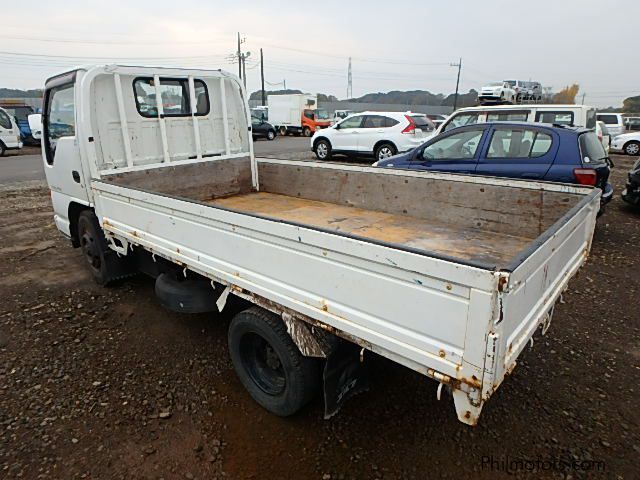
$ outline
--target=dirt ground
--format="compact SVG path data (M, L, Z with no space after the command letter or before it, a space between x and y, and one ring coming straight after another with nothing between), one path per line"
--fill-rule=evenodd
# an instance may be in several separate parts
M226 345L226 331L230 314L184 316L166 311L155 301L152 281L138 276L115 288L103 289L92 282L79 253L55 230L47 188L40 182L0 187L0 478L105 479L301 479L550 478L637 478L640 452L640 418L639 275L640 214L628 209L619 198L632 158L618 156L613 177L617 196L597 226L591 257L559 304L549 333L524 352L517 368L486 406L476 429L458 423L450 397L436 401L436 383L382 358L371 355L372 390L350 400L338 415L325 422L320 399L292 418L277 418L257 406L243 389L233 371Z

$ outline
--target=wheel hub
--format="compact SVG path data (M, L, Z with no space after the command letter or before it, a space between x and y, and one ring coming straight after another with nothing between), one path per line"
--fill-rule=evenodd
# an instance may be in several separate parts
M85 231L81 238L81 248L84 255L91 268L99 272L101 265L101 260L99 250L92 235L89 232Z

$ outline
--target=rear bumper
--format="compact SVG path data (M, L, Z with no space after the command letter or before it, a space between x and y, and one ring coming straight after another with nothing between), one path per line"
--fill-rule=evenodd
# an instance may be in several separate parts
M20 142L9 144L5 144L6 150L15 150L23 148L23 144L20 140Z

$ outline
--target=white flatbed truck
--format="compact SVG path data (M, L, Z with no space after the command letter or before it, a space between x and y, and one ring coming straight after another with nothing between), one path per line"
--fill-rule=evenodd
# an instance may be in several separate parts
M192 70L108 65L82 68L50 78L45 85L43 124L43 156L58 229L80 247L96 280L105 285L140 270L156 277L156 292L163 304L180 312L220 311L231 294L254 304L234 317L229 328L229 346L233 364L244 386L258 403L277 415L292 415L319 392L324 391L326 417L335 413L342 401L365 386L366 351L372 351L432 378L451 392L459 420L475 426L483 406L516 363L517 358L539 328L548 329L555 302L587 258L599 208L600 190L581 186L254 157L251 139L251 123L246 93L237 77L222 71Z

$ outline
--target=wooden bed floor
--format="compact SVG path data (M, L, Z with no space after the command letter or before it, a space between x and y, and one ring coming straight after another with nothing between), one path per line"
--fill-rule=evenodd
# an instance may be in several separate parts
M403 245L467 260L478 261L494 264L506 264L530 242L530 238L514 236L475 229L464 229L441 223L436 223L415 217L381 212L265 192L256 192L216 199L207 203L235 210L298 223L373 239L390 243Z

